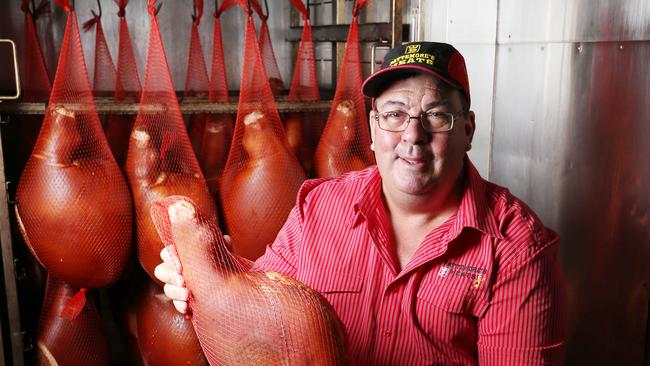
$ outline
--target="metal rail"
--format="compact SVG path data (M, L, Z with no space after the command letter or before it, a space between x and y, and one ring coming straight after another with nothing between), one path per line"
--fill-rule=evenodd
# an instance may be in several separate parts
M228 113L236 114L238 107L238 102L224 103L212 103L199 99L187 98L179 103L180 110L182 114L194 114L207 113L211 114ZM277 100L276 104L279 112L322 112L329 111L332 101L330 100L324 100L304 102L291 102L284 100ZM137 114L141 108L140 103L120 103L116 102L110 98L97 98L95 102L96 111L101 114ZM15 114L20 114L41 115L45 113L47 105L46 103L2 103L0 106L0 113ZM165 106L153 104L147 107L149 111L165 110Z

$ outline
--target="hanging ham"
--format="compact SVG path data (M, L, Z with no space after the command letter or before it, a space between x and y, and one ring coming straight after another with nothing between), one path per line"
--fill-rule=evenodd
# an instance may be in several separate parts
M101 134L98 123L95 131L88 131L92 126L77 118L75 112L61 106L51 108L46 117L37 143L20 180L17 193L16 214L23 234L30 249L44 267L53 275L76 287L103 287L117 280L125 264L130 251L132 218L131 213L131 201L127 187L115 162L110 156L105 141L103 146L106 151L103 156L82 155L83 147L94 145L89 136Z
M332 115L328 121L328 125L324 131L317 149L315 159L316 175L319 177L336 177L346 172L351 171L361 170L370 165L375 161L369 153L369 148L358 148L358 142L368 135L360 130L362 128L367 128L367 126L361 126L362 120L359 116L354 103L349 100L345 100L337 105Z
M295 158L278 139L269 123L266 115L259 111L254 111L244 117L241 144L247 157L242 168L233 174L228 171L222 178L221 191L225 218L229 234L233 237L234 249L237 254L252 260L256 259L264 253L266 246L274 240L295 202L295 196L305 178L303 170Z
M37 365L110 365L110 352L108 338L100 316L92 301L88 301L77 317L71 320L61 315L65 308L78 290L49 274L47 281L45 299L41 313L36 348Z
M137 324L137 336L140 353L144 364L150 366L182 365L191 366L208 366L207 361L204 356L190 319L185 319L184 315L177 312L169 298L165 296L162 287L145 277L147 282L143 287L138 299L136 312Z

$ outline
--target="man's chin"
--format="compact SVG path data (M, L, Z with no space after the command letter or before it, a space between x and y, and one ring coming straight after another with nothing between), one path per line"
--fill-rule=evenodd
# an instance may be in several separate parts
M404 175L399 177L395 177L395 187L401 192L407 194L419 196L429 194L433 190L434 184L430 177L419 177Z

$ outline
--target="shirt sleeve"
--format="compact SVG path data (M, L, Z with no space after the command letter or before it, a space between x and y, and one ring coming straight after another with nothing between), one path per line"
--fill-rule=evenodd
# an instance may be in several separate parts
M530 247L522 250L513 266L501 269L496 277L492 292L492 298L484 316L478 320L478 349L480 365L563 365L564 350L566 335L566 292L563 274L557 255L560 239L556 236L538 252L532 252Z

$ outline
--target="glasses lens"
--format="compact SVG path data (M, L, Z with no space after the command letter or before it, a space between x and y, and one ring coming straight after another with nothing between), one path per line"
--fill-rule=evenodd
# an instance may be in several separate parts
M451 129L453 125L454 118L452 113L444 112L430 112L425 115L425 119L427 123L428 130L432 132L447 131Z
M404 130L406 124L409 118L409 115L403 112L397 111L391 111L387 112L379 113L379 118L380 128L391 131L399 131Z

